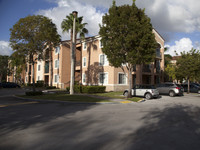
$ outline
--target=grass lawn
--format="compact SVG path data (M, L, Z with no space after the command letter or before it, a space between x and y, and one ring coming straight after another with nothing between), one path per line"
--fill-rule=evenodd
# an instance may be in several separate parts
M123 96L123 92L109 92L105 93L98 93L93 95L96 95L110 98L123 99L128 100L136 102L139 102L137 101L144 99L140 97L135 97L129 98L127 99L127 98Z
M61 94L47 94L47 95L31 96L21 96L19 97L34 99L50 100L68 101L75 102L111 102L111 101L104 99L93 97L82 95L77 95Z

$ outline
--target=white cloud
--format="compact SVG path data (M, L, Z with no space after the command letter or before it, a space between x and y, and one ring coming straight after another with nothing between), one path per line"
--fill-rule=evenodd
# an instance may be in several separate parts
M62 34L61 23L66 17L66 15L68 15L74 11L74 10L78 11L78 16L83 16L83 23L88 23L88 25L86 25L87 30L88 28L89 34L89 35L94 36L92 35L97 35L99 31L99 25L101 22L101 18L102 20L103 13L99 11L93 6L89 4L84 4L80 2L73 0L58 0L57 2L58 6L51 9L45 10L41 10L37 12L36 13L36 14L40 14L48 17L56 24L58 29L58 33L62 36L62 40L68 40L70 39L70 35L71 34L67 33Z
M0 55L6 55L10 56L13 52L10 46L9 47L9 42L5 41L0 41Z
M183 38L178 41L175 41L175 45L169 46L171 45L166 45L164 46L168 48L168 51L164 53L166 54L169 54L173 56L174 56L176 55L175 50L178 54L179 56L180 54L180 53L184 51L187 52L189 51L194 47L192 42L190 38Z

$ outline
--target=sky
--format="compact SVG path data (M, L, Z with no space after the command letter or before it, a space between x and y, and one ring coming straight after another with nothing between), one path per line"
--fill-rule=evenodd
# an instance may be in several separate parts
M58 29L58 33L62 36L62 40L67 40L71 38L68 33L62 33L60 26L62 20L74 10L78 11L78 16L83 16L83 21L89 24L85 27L89 30L89 34L86 36L93 36L98 35L99 29L99 24L101 24L103 15L108 12L109 7L112 5L112 0L0 0L0 55L11 55L13 51L9 45L10 32L9 29L21 18L23 18L29 15L43 15L49 17L56 25ZM200 10L199 12L200 1L194 0L187 1L185 0L136 0L136 4L138 8L145 8L145 13L151 18L151 22L153 26L160 34L164 38L165 42L165 47L168 47L168 51L165 53L175 56L175 51L179 54L183 51L188 51L194 48L200 50ZM116 5L132 4L132 0L116 0Z

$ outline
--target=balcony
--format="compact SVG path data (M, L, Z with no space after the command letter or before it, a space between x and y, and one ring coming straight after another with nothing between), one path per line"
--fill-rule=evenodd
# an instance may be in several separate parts
M81 61L76 61L76 70L80 70L81 66Z
M142 70L142 72L151 73L151 65L149 64L147 65L143 65Z
M156 58L161 59L162 59L160 49L156 49Z

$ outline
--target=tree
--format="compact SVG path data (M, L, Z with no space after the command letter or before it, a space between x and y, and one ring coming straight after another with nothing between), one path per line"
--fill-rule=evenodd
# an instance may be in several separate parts
M176 66L172 64L167 64L166 68L165 66L165 71L169 77L169 81L170 80L172 81L176 79Z
M36 56L42 54L44 49L49 45L46 44L50 44L54 43L54 36L58 37L56 27L49 18L39 15L35 16L35 15L31 16L28 16L24 18L21 18L10 30L11 32L10 37L10 41L12 49L21 53L23 53L27 60L32 64L33 72L32 78L33 84L33 91L35 91L35 87L34 70L34 65L36 62Z
M9 69L10 69L9 71L14 73L15 71L15 77L16 81L20 81L21 83L21 75L22 71L25 67L26 62L25 57L25 55L24 54L19 52L20 51L16 51L13 53L12 54L9 59L10 59L10 64L8 65L10 65Z
M70 31L71 41L70 51L71 55L71 68L76 68L74 67L76 66L75 63L76 58L75 55L76 57L75 49L73 52L73 45L72 41L73 37L73 24L74 16L71 12L70 15L65 17L67 18L63 20L61 24L61 27L63 31L63 33L65 32L69 33ZM75 22L75 41L74 45L76 45L77 32L78 34L79 32L80 37L83 38L86 36L84 35L88 33L88 30L84 27L88 24L86 23L82 23L83 19L83 17L77 17L76 15ZM70 82L72 82L72 87L70 87L70 94L73 94L74 92L74 86L75 72L72 72L71 80L72 79ZM72 69L74 70L76 69Z
M157 44L155 40L155 36L152 32L153 29L149 18L145 14L144 10L137 8L135 4L135 0L133 0L133 4L131 5L116 6L115 2L114 0L112 5L109 9L109 13L103 16L102 25L100 25L100 29L99 33L102 38L101 41L103 45L102 51L106 54L111 66L117 67L121 67L124 72L126 68L128 70L129 90L129 97L132 97L130 92L132 87L132 74L135 64L148 64L153 61L155 57L155 53L157 46ZM124 69L124 65L126 66L125 68Z
M200 51L195 49L192 49L188 52L181 52L181 56L177 61L177 68L176 75L180 78L184 78L188 80L188 94L190 90L190 81L193 80L198 79L200 74Z
M0 82L5 81L6 81L7 74L8 60L8 56L4 56L0 55L0 67L1 65L0 70Z

